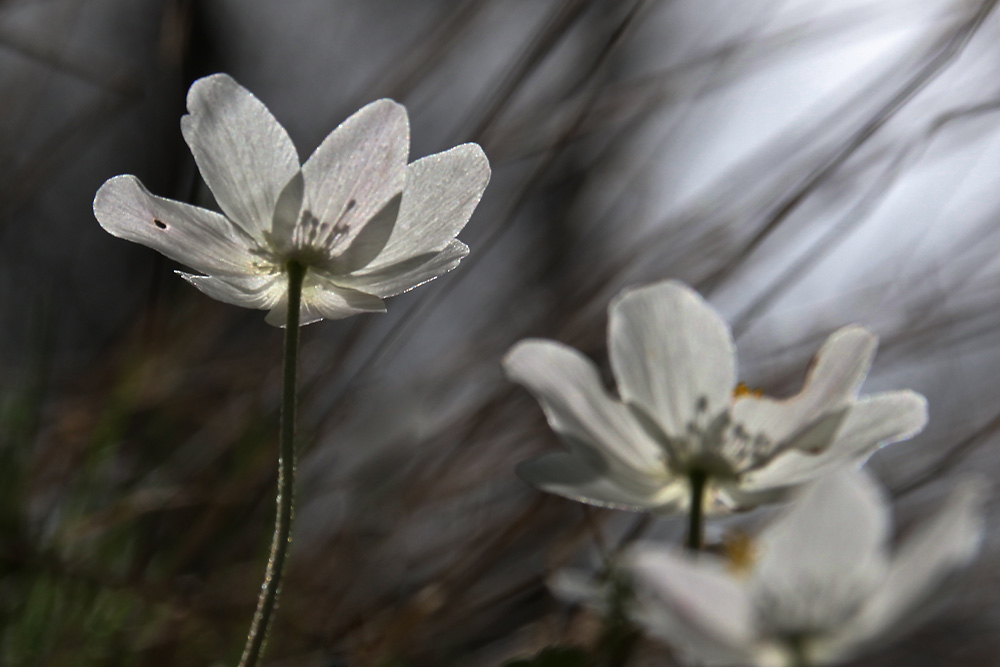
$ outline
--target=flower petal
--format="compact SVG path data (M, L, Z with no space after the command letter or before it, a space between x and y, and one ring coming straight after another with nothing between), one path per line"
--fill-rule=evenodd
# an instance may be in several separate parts
M580 445L594 451L602 459L609 458L635 471L658 475L666 474L666 466L662 463L663 450L647 435L627 408L609 395L602 383L596 367L590 360L573 348L551 340L529 339L514 345L502 362L509 378L525 387L538 399L552 428L572 446Z
M208 210L152 195L134 175L120 175L105 182L95 195L94 214L103 228L114 236L138 243L154 249L174 260L204 273L228 275L242 275L253 273L254 258L248 250L252 241L223 216Z
M271 229L272 219L279 194L299 170L299 159L295 148L284 128L277 122L261 101L226 74L216 74L196 80L190 88L187 99L188 114L181 118L182 133L193 154L201 174L224 213L255 239L261 239L263 232Z
M657 422L668 436L677 437L685 435L691 422L705 423L711 417L728 409L735 384L735 351L730 331L724 321L696 292L676 281L665 281L644 287L624 291L610 305L609 338L611 365L623 400L644 410L649 418Z
M203 276L177 271L179 275L211 298L230 304L253 309L270 309L283 295L286 285L285 277L280 274L270 274L239 276Z
M464 228L477 205L490 179L491 172L488 160L478 144L469 143L417 160L406 168L406 183L399 216L388 242L373 264L373 268L394 264L412 257L441 250Z
M877 346L877 336L860 326L848 326L831 334L814 358L801 392L783 401L767 397L746 396L734 401L732 418L749 433L764 435L771 442L779 445L805 431L818 420L848 404L855 399L869 369Z
M382 99L366 105L333 130L307 160L302 169L305 180L305 208L334 233L342 234L337 246L347 247L362 228L404 187L409 143L409 126L405 108L392 100Z
M928 598L951 572L972 560L978 550L983 531L982 507L987 490L983 479L970 479L954 491L946 504L933 518L924 522L910 538L905 541L892 561L887 577L852 625L843 630L844 640L855 643L890 632L894 635L911 627L913 622L920 620Z
M385 312L384 302L377 296L336 285L310 271L306 276L301 299L299 325L304 326L325 319L335 320L366 312ZM287 292L272 306L265 320L269 324L280 327L285 327L287 319Z
M821 628L830 623L842 623L845 610L852 610L884 573L890 518L887 506L880 489L867 474L849 467L841 467L809 486L781 517L768 526L759 537L760 558L753 574L755 598L769 602L777 611L771 614L772 620L783 611L796 610L795 617L778 617L776 632L797 630L797 622Z
M912 391L904 390L866 396L856 402L850 409L831 445L822 453L813 455L793 450L780 455L764 467L748 473L741 478L740 487L747 492L754 493L793 486L816 478L834 467L852 462L859 465L880 447L909 438L922 430L927 421L927 403L923 396Z
M674 484L646 483L640 478L622 483L603 468L600 460L590 464L577 455L566 452L556 452L519 464L516 469L518 475L525 481L540 490L580 502L597 506L630 511L648 511L653 510L665 513L677 511L686 498L685 487L679 479Z
M337 275L330 278L338 284L386 298L405 292L432 280L456 268L469 251L468 247L457 240L453 240L441 251L408 258L395 264L383 266L373 269L369 265L366 269L347 275Z
M634 584L639 602L637 619L650 632L681 648L699 661L714 665L747 664L752 661L755 639L752 604L745 586L727 573L719 562L704 553L697 562L658 546L644 545L635 549L627 562L627 566L634 576Z
M365 268L383 250L396 223L400 209L401 195L397 194L370 220L361 228L348 247L339 255L317 266L321 269L335 275L347 274Z

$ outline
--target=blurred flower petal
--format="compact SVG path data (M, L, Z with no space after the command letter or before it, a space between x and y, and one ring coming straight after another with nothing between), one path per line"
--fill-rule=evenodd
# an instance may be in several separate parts
M923 396L912 391L904 390L866 396L854 403L837 434L835 445L820 454L812 455L796 451L789 451L779 456L767 465L743 476L743 488L751 493L802 483L814 478L837 466L850 462L860 465L880 447L911 437L923 429L927 421L927 403Z
M638 406L655 419L669 437L683 437L687 432L688 425L700 418L709 417L728 410L735 383L735 350L727 324L693 290L677 282L667 281L625 291L612 302L609 311L609 351L611 363L622 399L627 403Z
M524 480L541 490L592 505L632 511L645 511L654 510L664 512L675 511L681 503L687 502L685 486L679 479L674 485L662 485L646 488L644 494L641 480L630 480L625 485L608 475L606 471L590 466L579 456L564 452L555 452L518 465L517 472Z
M899 622L924 609L924 603L949 573L968 562L975 554L982 531L982 489L974 484L959 489L938 515L923 524L893 557L888 548L889 508L879 488L865 472L842 467L811 486L753 542L749 567L726 567L711 554L700 554L697 560L664 546L642 545L626 560L640 603L630 610L633 619L650 631L689 653L693 663L728 665L836 665L875 645L889 641L906 627Z

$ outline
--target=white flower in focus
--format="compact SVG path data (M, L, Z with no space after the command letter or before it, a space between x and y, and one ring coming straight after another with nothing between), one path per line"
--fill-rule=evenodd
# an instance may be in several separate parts
M908 390L858 397L858 392L870 366L877 342L873 333L854 325L833 333L817 353L800 394L786 399L773 399L737 386L735 352L730 329L699 295L680 282L666 281L622 292L609 308L609 354L618 396L608 393L594 364L576 350L554 341L526 340L513 347L503 362L509 378L527 388L539 400L551 427L560 435L570 451L550 454L518 466L519 475L540 489L591 504L638 511L681 512L689 510L692 478L705 478L705 510L708 514L747 509L783 498L787 491L847 461L860 464L880 446L909 437L924 427L927 417L925 398Z
M491 175L488 161L478 144L465 144L408 164L409 128L405 107L385 98L367 105L332 131L303 165L286 131L259 100L226 74L217 74L197 80L190 88L180 129L223 214L150 194L135 176L123 175L108 180L95 195L94 212L102 227L115 236L146 245L205 275L180 274L209 297L244 307L269 310L268 323L284 326L287 306L287 267L292 260L306 267L299 323L341 318L361 312L385 311L383 300L435 278L457 266L469 249L455 238L475 209Z
M982 531L983 485L971 479L957 490L937 514L924 522L890 555L891 518L888 506L876 484L863 472L845 467L809 486L803 496L762 532L745 562L735 562L704 553L694 556L657 545L640 545L627 559L638 603L633 607L635 620L649 632L680 648L697 665L758 665L762 667L808 667L837 664L896 637L920 620L930 599L945 578L976 555Z

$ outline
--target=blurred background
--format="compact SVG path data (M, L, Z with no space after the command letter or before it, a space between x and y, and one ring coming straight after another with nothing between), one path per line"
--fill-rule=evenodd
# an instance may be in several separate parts
M667 277L688 281L734 325L742 379L777 396L796 392L811 354L832 329L857 321L877 331L883 343L864 392L910 387L929 397L932 419L924 434L878 453L870 463L895 499L900 534L935 509L961 475L1000 472L1000 187L1000 13L984 0L240 0L2 0L0 9L0 665L233 665L239 657L263 572L273 521L281 333L263 323L263 314L213 302L172 274L176 266L152 251L103 233L90 211L94 191L110 176L132 172L156 194L213 206L178 130L188 85L201 75L225 70L260 97L289 131L303 158L344 118L370 100L389 96L408 106L412 129L411 160L471 140L482 144L495 170L483 201L461 237L473 250L457 271L389 302L389 313L304 328L300 477L294 548L265 664L276 666L494 666L559 644L598 654L616 631L619 651L601 664L674 665L670 649L553 599L544 581L565 565L600 571L603 558L639 537L680 538L684 521L600 511L536 492L514 476L515 463L559 447L534 400L504 379L498 361L510 346L527 335L555 338L581 349L606 369L606 303L623 287ZM939 613L917 632L855 665L1000 665L1000 518L993 500L982 556L941 596ZM767 511L710 525L709 536L761 522Z

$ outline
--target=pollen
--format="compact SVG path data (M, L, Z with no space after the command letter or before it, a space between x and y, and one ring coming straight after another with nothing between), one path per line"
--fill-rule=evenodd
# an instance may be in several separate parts
M734 398L740 398L748 396L759 398L763 396L764 392L762 388L752 388L744 382L739 382L733 392Z
M750 574L759 556L759 550L751 537L742 530L736 529L725 534L722 540L722 547L727 563L727 569L736 576L744 577Z

